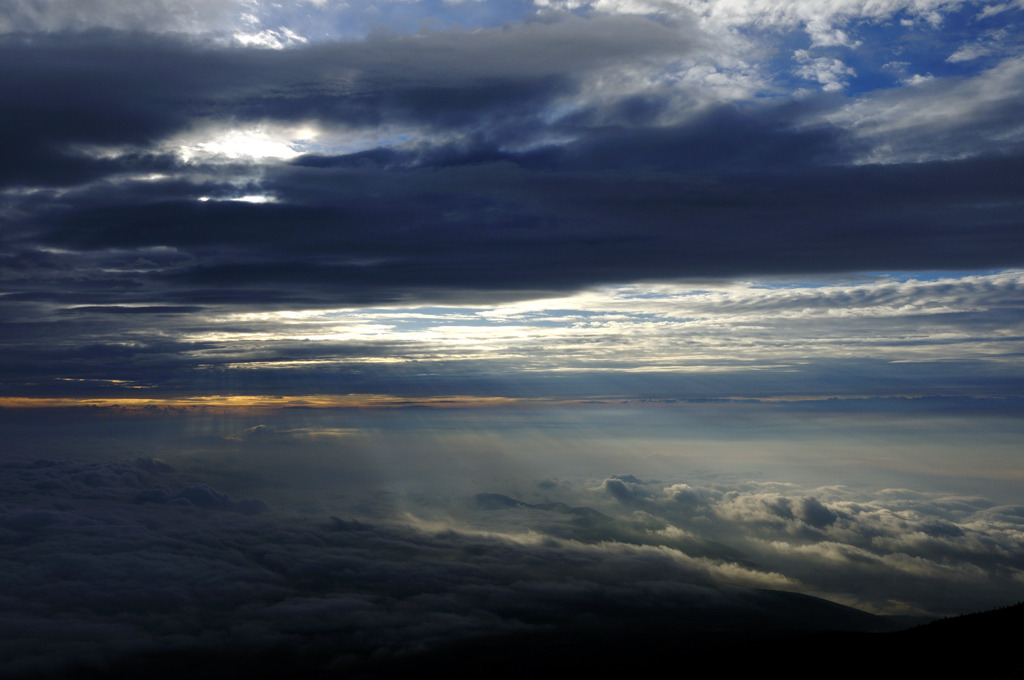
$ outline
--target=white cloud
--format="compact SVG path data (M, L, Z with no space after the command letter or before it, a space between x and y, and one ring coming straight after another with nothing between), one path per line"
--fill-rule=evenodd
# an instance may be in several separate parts
M1013 2L999 3L986 6L977 16L978 19L984 19L1004 12L1016 8L1024 8L1024 0L1016 0Z
M833 47L838 46L854 48L860 45L861 41L851 39L845 31L817 21L809 23L807 29L812 41L811 47Z
M281 27L277 29L267 29L257 32L237 32L232 37L240 44L247 47L259 47L278 50L308 42L306 38L285 27Z
M10 0L5 3L3 15L0 19L0 32L31 31L52 32L70 30L86 30L99 27L127 30L142 30L150 32L189 33L204 33L230 30L250 14L254 4L249 0L142 0L126 3L115 0L90 0L86 2L66 2L62 0Z
M274 195L254 194L246 194L246 195L224 198L215 198L207 196L202 196L197 199L202 202L213 200L218 201L223 200L256 204L276 203L278 199Z
M215 163L241 160L256 161L290 160L304 153L318 138L320 132L314 125L278 125L268 123L259 125L240 127L221 126L201 127L161 143L164 149L173 153L186 163L195 162Z
M699 527L702 534L738 549L763 568L792 578L799 588L863 607L893 611L921 611L924 600L929 600L934 613L978 606L971 597L998 598L1015 589L1024 545L1020 507L996 506L983 498L950 496L910 490L855 491L846 487L806 488L792 483L752 482L733 484L691 482L687 483L645 482L645 495L636 492L633 497L650 499L641 506L652 517L662 517L680 528Z
M970 44L960 47L945 60L950 63L958 63L973 60L991 54L993 50L990 46L975 44Z
M919 74L915 74L903 80L903 84L910 86L917 86L934 80L934 76L930 74L923 75Z
M798 76L811 80L815 80L822 85L822 89L827 92L839 91L846 87L846 77L851 76L857 76L855 71L836 58L824 57L812 57L807 50L798 50L793 53L795 61L803 65L797 68L795 72Z
M434 311L418 308L315 310L209 317L207 330L193 330L187 341L248 344L254 337L285 356L293 343L351 344L374 350L364 356L346 353L344 361L440 362L474 360L500 361L524 371L659 371L786 370L811 360L839 357L895 361L973 360L984 363L1013 362L1016 335L1024 335L1024 324L1013 310L1019 310L1018 292L1024 285L1024 272L1010 271L987 275L943 278L931 281L877 279L824 285L775 287L758 282L706 285L660 283L602 287L565 297L524 301L487 308L463 307ZM969 315L1002 309L983 329L972 326ZM232 367L242 368L249 364L242 353ZM265 355L250 358L265 367Z
M884 0L876 3L863 0L834 0L827 2L815 0L668 0L647 2L642 0L597 0L590 2L571 0L564 2L545 0L536 4L547 7L554 6L570 9L586 5L603 12L638 14L694 14L710 27L735 28L792 29L801 28L807 32L815 46L853 46L857 44L843 29L846 25L858 21L883 21L902 13L934 25L940 24L944 13L955 10L963 4L960 0Z
M974 41L963 45L945 60L950 63L956 63L974 60L1003 50L1009 34L1005 29L988 30Z
M892 90L861 96L835 111L824 114L821 119L844 129L871 147L862 161L888 163L962 158L1005 149L1008 145L1024 143L1024 124L1019 113L1024 91L1024 57L1012 57L970 79L936 78L913 88Z

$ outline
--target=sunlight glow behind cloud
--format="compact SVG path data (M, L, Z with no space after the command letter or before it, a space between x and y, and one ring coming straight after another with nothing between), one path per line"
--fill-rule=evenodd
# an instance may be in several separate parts
M409 307L238 313L207 319L207 330L183 336L186 341L239 347L251 343L278 348L285 366L296 366L286 347L317 348L328 354L350 344L373 350L366 354L346 353L335 360L339 366L382 361L396 362L501 361L520 371L579 370L628 371L786 370L805 363L837 356L881 359L892 362L978 361L982 364L1019 365L1018 348L1024 333L1018 314L1017 291L1024 287L1024 272L1008 271L992 274L897 282L886 277L806 286L754 282L708 285L658 283L603 287L560 298L546 298L485 308L465 306L443 308ZM1000 325L979 335L961 321L971 314L1000 310ZM257 352L252 364L267 367L274 363ZM227 367L242 368L248 363L240 358Z
M289 160L302 154L309 144L314 143L320 133L316 128L308 125L298 126L284 126L265 124L253 127L202 130L165 142L166 146L186 163L235 161L241 159L253 161L270 160Z

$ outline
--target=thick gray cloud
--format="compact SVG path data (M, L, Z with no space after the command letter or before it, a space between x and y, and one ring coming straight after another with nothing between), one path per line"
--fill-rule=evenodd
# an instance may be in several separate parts
M859 271L1019 267L1024 258L1018 233L1021 171L1013 103L1020 98L1019 65L1010 57L968 79L938 78L921 88L898 88L846 99L811 97L737 102L687 74L726 48L689 16L658 20L622 15L553 16L500 29L450 30L321 43L274 51L163 35L111 31L6 35L0 43L7 85L0 94L3 136L0 277L10 388L14 392L124 385L188 387L197 369L255 360L377 358L421 352L424 344L365 342L235 342L242 323L224 324L224 316L240 310L329 308L390 304L494 302L556 295L594 285L654 279L724 279L746 276L830 275ZM909 159L909 148L942 132L952 153ZM970 323L1000 328L1004 318L990 305ZM270 145L270 158L244 155L253 138ZM302 125L320 130L321 142L298 142ZM842 305L841 293L793 305ZM224 134L256 135L232 152ZM975 106L980 91L996 106ZM935 112L924 117L899 113L919 109Z
M999 147L998 155L893 166L850 166L848 162L890 142L878 132L919 94L892 92L903 104L865 99L835 110L827 101L709 108L674 117L688 91L652 85L640 93L621 89L611 74L709 49L695 27L625 16L529 23L504 29L379 38L277 51L220 48L112 33L3 41L9 87L4 89L5 168L0 174L8 186L85 184L72 195L8 193L9 242L25 262L40 246L72 250L86 261L110 250L172 249L184 260L174 268L127 272L99 284L116 299L260 301L279 305L439 297L446 291L548 290L636 278L1020 265L1016 213L1020 180L1016 146L1005 141L1021 86L1001 87L1001 107L983 111L995 147L961 135L969 156ZM306 155L287 165L237 170L236 176L177 160L161 142L204 126L308 122L342 131L385 130L412 141L345 155ZM966 84L926 90L951 105L940 118L975 136L978 111L954 106L970 94ZM199 196L237 196L240 181L252 193L275 196L277 203L197 202ZM123 173L162 173L176 178L124 184ZM11 277L19 288L32 289L32 278ZM29 271L48 283L55 271ZM1015 73L1010 62L990 73ZM925 120L915 128L932 135Z
M197 124L305 120L355 128L385 124L408 124L434 130L527 129L559 97L574 93L587 75L619 62L685 53L694 42L694 30L637 19L536 23L495 31L454 31L415 37L373 38L277 52L256 49L226 48L135 33L105 32L34 37L6 36L0 54L10 66L1 105L5 115L5 144L9 149L0 178L14 185L68 181L83 177L88 168L101 175L118 167L100 162L90 163L70 152L83 148L133 145L145 151L147 145ZM126 158L126 167L147 166L147 159Z
M235 512L227 496L160 461L92 462L41 459L26 465L6 465L3 471L6 494L0 513L0 539L5 544L3 673L44 672L71 664L102 665L132 654L156 651L246 650L280 644L308 652L330 650L341 666L369 657L415 651L465 638L587 621L592 625L612 624L600 614L643 616L660 610L685 619L714 606L722 616L759 621L759 595L728 585L728 570L716 571L715 563L627 540L599 543L473 531L431 522L331 519L322 515ZM183 502L154 502L153 482L183 489L171 497ZM779 576L748 570L746 579L779 582Z
M678 627L793 625L783 595L751 591L749 587L808 592L885 611L949 612L998 604L1019 590L1021 508L996 505L980 497L950 497L898 488L866 493L839 487L804 489L791 484L652 481L625 474L596 484L540 484L541 493L570 500L527 503L496 494L459 498L445 506L419 501L418 510L341 518L279 506L256 515L198 478L188 464L141 458L134 461L45 459L3 466L4 500L0 510L0 540L4 545L4 673L42 672L70 664L100 665L150 651L248 650L270 645L333 658L341 668L364 659L424 650L461 639L562 626L610 626L666 616ZM799 612L824 616L829 625L880 625L823 604Z

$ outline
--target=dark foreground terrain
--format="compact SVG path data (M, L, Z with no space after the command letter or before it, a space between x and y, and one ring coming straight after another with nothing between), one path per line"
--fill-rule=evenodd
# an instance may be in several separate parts
M691 611L681 623L662 612L645 619L639 612L600 612L601 626L590 623L459 642L425 651L381 657L369 649L361 650L325 635L300 646L217 652L160 653L126 659L103 668L76 668L47 678L113 680L144 677L150 680L165 678L347 678L364 679L433 676L448 678L557 678L587 674L683 673L712 668L719 672L779 670L786 673L871 672L951 675L960 671L974 677L1024 677L1024 662L1016 651L1024 624L1024 604L892 630L907 625L907 621L876 617L811 598L784 593L770 593L782 610L730 620L727 612L707 612L703 627L693 620ZM608 615L622 614L618 624L608 624ZM835 616L832 627L820 617Z

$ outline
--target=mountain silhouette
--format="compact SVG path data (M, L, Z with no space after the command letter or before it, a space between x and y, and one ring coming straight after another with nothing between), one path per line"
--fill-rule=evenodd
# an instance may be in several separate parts
M233 678L274 679L299 677L317 680L336 678L367 680L402 677L495 678L500 680L543 679L584 676L696 671L721 673L760 672L774 668L802 677L822 673L879 673L889 676L908 673L947 677L953 673L969 673L971 677L1020 677L1024 667L1014 647L1024 623L1024 604L942 620L891 632L829 629L822 617L850 609L816 598L784 592L759 591L758 596L769 609L757 615L735 619L727 629L701 630L696 621L659 614L647 619L637 610L614 625L561 627L549 630L469 640L413 654L377 659L370 649L344 668L338 668L330 644L321 644L318 653L301 652L286 645L266 649L146 654L102 668L80 668L45 676L57 680L124 680L141 677L153 680L187 677L195 680ZM861 613L833 621L838 625L899 626L899 619ZM723 611L709 620L720 625L730 617Z

